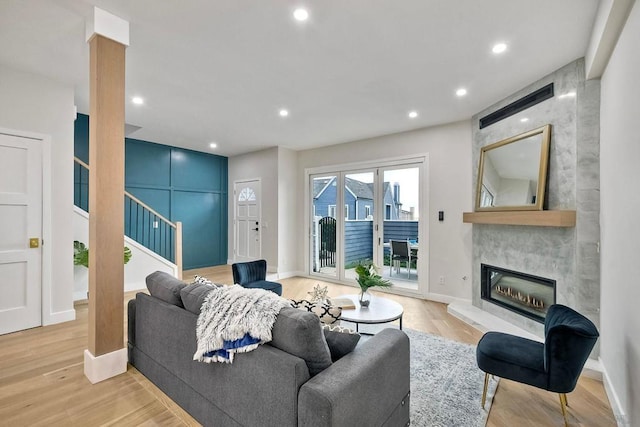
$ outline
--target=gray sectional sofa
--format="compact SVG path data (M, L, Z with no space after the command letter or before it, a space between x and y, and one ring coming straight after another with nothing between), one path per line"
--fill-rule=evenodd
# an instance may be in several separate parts
M232 364L202 363L192 360L196 347L195 329L198 315L184 307L179 296L181 289L186 301L185 285L176 279L155 274L151 281L162 280L162 291L151 291L152 295L140 293L128 305L128 346L130 363L198 421L207 426L403 426L409 425L409 339L401 330L387 329L359 344L354 350L338 360L318 372L318 353L329 352L318 318L314 314L287 307L281 311L273 328L273 341L251 352L237 355Z

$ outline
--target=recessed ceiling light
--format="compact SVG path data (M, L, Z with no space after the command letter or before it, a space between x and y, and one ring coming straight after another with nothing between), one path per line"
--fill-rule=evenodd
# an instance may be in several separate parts
M465 96L467 94L467 90L464 88L460 88L456 90L456 95L459 97Z
M285 109L281 109L279 112L279 115L282 117L287 117L289 115L289 111Z
M217 143L213 142L209 144L210 148L214 149L217 148Z
M144 99L138 96L136 96L131 98L131 101L133 104L140 105L144 104Z
M499 54L505 52L507 48L507 45L504 43L498 43L493 46L492 51L495 54Z
M569 97L574 97L576 96L576 92L574 91L570 91L572 92L565 93L558 96L559 99L563 99Z
M524 117L526 118L521 118L520 121L524 123L524 122L528 122L529 120L529 118Z
M305 21L309 18L309 14L307 10L302 8L299 8L295 10L293 14L294 18L298 21Z
M408 117L413 119L414 118L418 117L418 112L416 111L411 111L408 113Z

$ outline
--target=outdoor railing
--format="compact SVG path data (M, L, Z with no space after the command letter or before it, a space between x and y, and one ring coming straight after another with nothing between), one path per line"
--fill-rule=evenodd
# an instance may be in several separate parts
M345 265L349 266L363 259L371 259L373 252L373 221L367 220L349 220L344 222L344 239ZM383 224L383 244L392 240L413 240L418 238L418 233L419 225L418 221L386 220ZM313 224L313 229L312 238L314 242L313 249L314 253L314 271L318 271L323 265L321 258L323 254L321 239L322 233L322 227L320 218L316 217ZM389 248L384 248L384 254L389 256ZM332 246L335 248L335 241Z

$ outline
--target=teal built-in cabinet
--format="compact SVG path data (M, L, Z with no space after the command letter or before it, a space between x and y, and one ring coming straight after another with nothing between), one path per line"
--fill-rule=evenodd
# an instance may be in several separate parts
M227 203L228 159L225 157L133 139L125 138L125 189L172 221L181 221L183 225L183 269L191 269L227 263ZM75 156L89 164L89 117L79 113L75 125Z

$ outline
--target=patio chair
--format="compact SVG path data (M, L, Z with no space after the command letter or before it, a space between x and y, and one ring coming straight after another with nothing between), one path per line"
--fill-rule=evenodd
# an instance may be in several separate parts
M413 256L411 251L409 241L390 240L391 250L391 260L390 277L392 274L393 268L395 263L398 262L398 274L400 271L400 262L406 262L407 268L407 278L410 278L410 271L412 258L417 261L417 256Z

